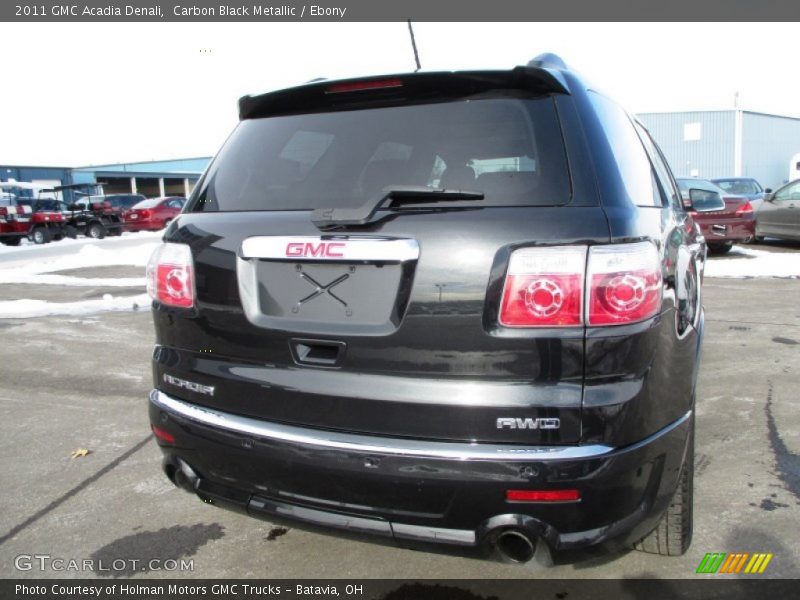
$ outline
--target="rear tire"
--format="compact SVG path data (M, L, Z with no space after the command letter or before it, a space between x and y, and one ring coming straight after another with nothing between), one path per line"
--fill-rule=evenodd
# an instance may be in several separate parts
M106 231L102 224L95 222L87 226L86 233L86 237L94 239L102 239L106 236Z
M633 545L634 549L642 552L667 556L681 556L687 551L691 543L693 528L693 486L694 464L694 416L692 416L689 444L686 457L679 479L678 486L667 510L655 529L643 539Z
M40 245L48 243L51 239L49 231L44 227L38 226L33 229L31 235L31 239L35 244Z

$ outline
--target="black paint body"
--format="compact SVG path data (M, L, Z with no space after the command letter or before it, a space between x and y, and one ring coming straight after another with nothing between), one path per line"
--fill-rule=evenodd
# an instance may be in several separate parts
M680 301L687 277L699 288L706 248L679 201L660 207L639 207L629 198L602 124L592 107L585 84L570 71L530 69L558 81L567 93L554 93L569 163L573 201L562 207L439 207L403 212L382 211L371 227L336 230L337 235L377 235L418 240L420 259L402 273L400 287L408 296L388 333L354 334L329 328L322 332L258 328L244 314L237 275L242 240L252 236L285 235L320 236L307 211L261 212L192 212L192 201L165 233L165 241L190 244L196 272L196 307L176 310L154 302L156 345L153 364L155 387L169 396L226 413L305 428L413 440L509 444L509 448L603 444L613 449L603 457L571 460L452 460L325 450L242 435L192 422L151 402L151 421L175 436L175 444L162 444L168 465L181 458L201 477L200 496L253 511L252 498L278 498L291 505L393 522L476 531L476 541L495 528L520 524L557 547L576 547L615 538L631 541L642 537L654 527L673 495L688 443L702 333L700 294ZM586 328L510 329L499 326L497 318L509 253L523 246L622 243L642 240L653 240L661 253L664 285L662 309L657 316L634 325ZM579 489L581 502L549 504L506 503L505 489ZM295 344L310 339L343 347L334 367L298 364ZM560 429L497 429L497 417L559 417ZM213 397L166 384L164 374L215 388ZM683 314L694 324L681 325Z

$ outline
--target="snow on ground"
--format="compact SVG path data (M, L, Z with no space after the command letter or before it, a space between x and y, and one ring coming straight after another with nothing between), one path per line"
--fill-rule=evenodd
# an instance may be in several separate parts
M721 257L710 256L706 266L705 277L733 278L760 277L791 277L800 278L800 252L772 252L739 246L735 246L728 255Z
M46 246L31 246L15 248L14 263L4 267L0 262L0 283L24 283L75 286L107 286L128 287L134 285L144 285L144 269L150 256L159 243L160 234L138 234L136 238L108 238L103 240L91 240L79 245L71 245L63 248L63 253L53 255L51 244L62 244L65 240L52 243ZM142 266L142 277L134 278L85 278L54 274L55 272L72 269L117 265ZM116 239L125 239L125 245L114 243Z
M77 287L132 287L145 285L144 269L151 254L160 242L162 232L144 232L97 240L83 238L75 240L67 239L44 245L22 245L18 247L5 247L0 259L0 284L38 284ZM84 315L110 311L133 310L149 306L148 294L118 297L106 293L103 298L70 302L51 302L44 300L27 298L0 302L0 318L28 318L55 315ZM142 268L142 277L95 278L56 274L64 270L101 267L104 266L133 266Z
M15 255L21 253L31 253L35 254L37 250L54 247L63 248L73 246L81 246L106 243L110 241L122 239L155 238L159 238L163 235L163 231L122 232L121 236L110 236L99 240L91 238L82 237L72 238L66 237L61 240L52 242L45 245L38 245L23 237L19 246L8 246L4 244L0 244L0 255Z
M28 318L59 315L85 315L111 311L127 311L150 307L150 297L146 293L134 296L116 297L107 294L101 299L97 299L72 302L49 302L41 300L25 299L10 301L0 301L0 318Z

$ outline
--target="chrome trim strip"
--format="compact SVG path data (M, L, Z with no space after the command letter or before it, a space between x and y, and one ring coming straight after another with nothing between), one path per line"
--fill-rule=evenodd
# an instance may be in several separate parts
M317 430L268 422L202 407L173 398L158 390L153 390L150 395L150 401L159 407L201 424L216 427L235 432L283 442L327 448L337 450L411 457L459 460L482 460L527 461L577 459L600 457L613 451L613 447L597 444L578 446L519 446L508 444L421 441Z
M469 546L475 546L477 537L475 531L469 530L448 529L407 524L391 522L391 527L395 538L399 538L415 540L421 540L460 545Z
M413 239L395 239L376 237L365 237L337 236L258 236L247 238L242 242L240 256L246 259L251 258L296 261L356 261L403 262L419 259L419 243Z
M296 519L301 521L318 525L338 528L365 533L392 536L392 527L388 521L348 515L289 504L262 497L253 496L248 504L248 509L286 518Z
M272 499L253 496L248 504L248 512L254 511L297 520L321 526L333 527L357 532L387 536L396 538L427 541L466 546L476 546L477 535L475 531L422 526L397 523L375 518L359 517L289 504Z

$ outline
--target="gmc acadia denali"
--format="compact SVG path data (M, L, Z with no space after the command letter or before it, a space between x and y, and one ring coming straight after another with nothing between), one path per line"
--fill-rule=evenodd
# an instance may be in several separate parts
M268 518L277 517L402 539L497 548L503 557L520 563L532 558L537 543L556 550L614 541L664 555L682 555L691 540L695 385L703 333L701 286L706 250L704 240L686 212L666 160L642 125L552 55L542 55L527 65L506 71L419 73L340 81L322 81L239 100L240 122L198 184L182 214L169 226L147 269L157 340L153 355L154 388L149 403L151 426L163 451L166 476L207 502Z

